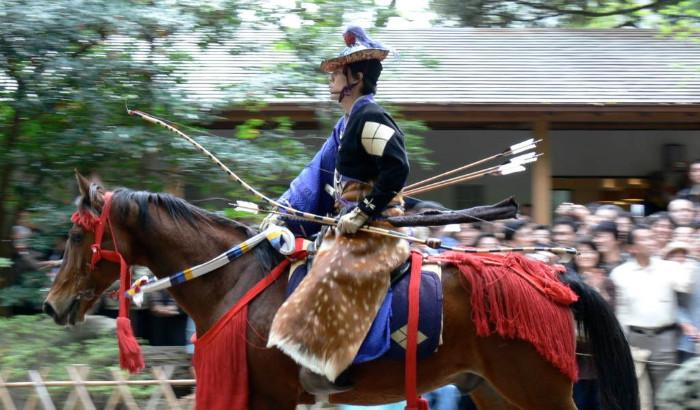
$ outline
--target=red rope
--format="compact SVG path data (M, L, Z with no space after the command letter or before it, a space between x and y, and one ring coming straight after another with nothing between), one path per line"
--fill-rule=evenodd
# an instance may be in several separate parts
M419 396L417 392L417 338L420 303L420 291L422 260L422 254L417 251L412 251L411 258L411 269L409 283L408 304L409 302L408 322L406 352L405 367L405 394L407 402L405 410L428 410L428 405L427 401Z

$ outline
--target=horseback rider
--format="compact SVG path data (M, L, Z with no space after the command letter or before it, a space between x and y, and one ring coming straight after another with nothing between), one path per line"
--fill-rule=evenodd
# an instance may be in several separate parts
M324 215L345 211L336 228L341 234L353 234L372 217L379 216L404 186L409 170L402 132L391 116L375 102L374 97L382 67L382 62L390 51L371 38L358 26L349 26L343 35L347 47L336 57L321 62L321 69L329 74L329 89L331 96L342 106L344 113L336 123L330 136L312 160L291 183L289 189L280 197L279 201L301 211ZM283 221L296 235L309 237L320 230L320 224L277 217L271 214L265 223ZM358 195L352 191L358 189L372 189L359 200L351 200Z
M321 62L321 69L329 74L329 91L342 107L344 114L337 122L331 135L310 163L290 185L279 201L296 209L320 215L341 214L337 226L324 234L322 244L306 277L278 311L272 325L267 346L277 346L301 365L300 381L309 393L324 394L350 389L338 376L352 363L358 363L357 353L386 296L390 273L407 259L409 250L407 242L394 238L382 237L358 231L367 222L381 216L396 216L402 213L403 202L400 193L406 181L409 169L402 131L388 113L374 101L374 97L383 61L390 51L373 40L359 27L350 26L343 35L346 47L339 56ZM266 222L278 223L280 218L295 234L308 237L321 229L318 225L286 218L268 217Z

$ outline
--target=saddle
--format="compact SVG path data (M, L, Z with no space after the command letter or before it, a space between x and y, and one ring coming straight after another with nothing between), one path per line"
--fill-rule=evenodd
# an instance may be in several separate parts
M357 364L380 358L386 358L394 360L404 360L405 356L408 315L408 290L411 265L410 258L404 263L391 273L391 283L384 300L370 327L369 331L352 363ZM420 312L418 328L418 337L417 354L419 359L423 359L436 351L441 343L443 302L442 277L442 264L426 262L421 265L422 278L419 293ZM299 260L290 267L287 288L287 297L291 296L308 273L310 266L310 260Z

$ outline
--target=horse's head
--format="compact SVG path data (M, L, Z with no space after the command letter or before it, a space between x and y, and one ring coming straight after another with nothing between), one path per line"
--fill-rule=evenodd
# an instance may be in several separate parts
M105 203L105 191L100 185L90 182L76 171L76 176L81 195L79 200L78 209L71 220L75 223L70 230L62 264L48 295L44 303L44 311L52 317L57 324L73 324L83 320L85 314L98 298L119 276L119 265L105 261L92 266L93 248L96 235L95 231ZM109 227L106 227L101 246L107 249L112 249L112 237L109 232Z

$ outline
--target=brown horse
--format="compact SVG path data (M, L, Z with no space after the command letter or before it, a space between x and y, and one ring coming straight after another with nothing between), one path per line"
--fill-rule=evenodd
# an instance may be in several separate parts
M471 314L469 290L455 267L447 266L443 270L444 306L443 343L438 351L420 362L418 368L418 391L426 392L450 383L468 373L479 375L501 396L509 401L508 408L537 409L574 409L571 381L539 354L531 344L498 336L477 337ZM234 221L206 212L170 195L118 189L114 191L110 214L112 234L105 233L102 249L118 249L129 264L146 266L159 278L208 260L251 236L255 231ZM298 381L298 366L278 349L263 349L274 314L285 298L286 280L283 276L250 303L248 310L247 352L249 379L249 409L293 409L297 403L311 403L314 399L302 390ZM580 284L570 285L580 298L574 306L574 314L590 337L602 387L601 395L606 409L638 409L635 378L628 347L613 315L596 293ZM170 289L172 295L195 322L197 334L202 336L249 289L282 259L265 244L218 270ZM71 228L62 265L43 307L58 324L73 324L83 319L85 313L105 289L118 278L118 265L105 261L99 262L93 271L89 269L94 234L76 225ZM354 389L330 397L332 402L356 404L377 404L404 400L404 364L399 361L380 359L352 367ZM104 190L77 174L81 195L80 209L99 215L104 201ZM484 401L493 393L474 396L480 408L494 408Z

